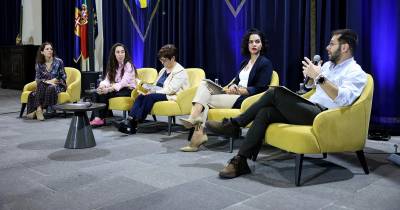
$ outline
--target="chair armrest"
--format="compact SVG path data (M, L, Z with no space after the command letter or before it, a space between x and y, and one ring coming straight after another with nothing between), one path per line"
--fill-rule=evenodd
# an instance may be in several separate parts
M324 111L317 115L313 123L313 131L316 136L322 152L332 152L355 151L362 149L364 147L367 135L367 132L365 124L368 120L365 114L365 108L361 103L356 105L348 106Z
M74 102L79 101L81 93L81 82L78 78L78 80L73 81L67 88L66 92L70 95L72 102Z
M242 103L241 108L240 107L241 112L244 112L245 111L261 97L265 92L264 92L257 94L249 97L245 99Z
M178 104L183 114L189 114L191 110L192 106L192 101L194 97L197 90L197 85L196 87L192 87L179 93L177 96L177 100L176 101Z
M35 91L37 87L37 85L36 81L32 81L34 82L31 82L25 85L23 89L23 93L25 91Z
M300 95L304 98L309 99L311 96L312 95L315 93L316 89L314 88L312 89L311 90L307 92L302 95Z
M130 96L132 100L135 100L137 98L139 94L136 88L131 91L131 96Z

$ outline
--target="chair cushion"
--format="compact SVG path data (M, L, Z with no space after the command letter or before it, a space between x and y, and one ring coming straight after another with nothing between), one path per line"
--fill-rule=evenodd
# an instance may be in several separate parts
M160 101L162 102L157 102L153 105L152 112L151 114L155 115L166 116L172 116L181 115L181 111L177 102L173 101Z
M312 126L299 125L295 125L280 123L274 123L269 126L265 134L265 142L268 144L286 151L301 154L311 154L313 153L318 154L322 152L316 138L315 137L312 130Z
M240 109L210 109L208 113L208 120L213 121L222 121L224 117L225 118L228 118L235 117L241 114Z
M109 110L114 110L127 111L131 109L133 105L133 101L135 101L130 97L114 97L109 99Z

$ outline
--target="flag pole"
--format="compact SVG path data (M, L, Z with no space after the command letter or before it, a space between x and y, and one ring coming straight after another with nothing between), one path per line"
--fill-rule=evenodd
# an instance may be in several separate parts
M88 19L88 51L89 57L88 55L89 63L89 71L95 71L95 67L94 62L95 64L94 53L94 17L93 10L94 12L93 5L94 5L92 1L95 1L93 0L87 0L88 14L89 14Z

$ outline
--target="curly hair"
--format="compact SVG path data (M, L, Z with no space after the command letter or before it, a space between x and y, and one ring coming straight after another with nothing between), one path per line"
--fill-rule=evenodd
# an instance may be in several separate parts
M120 46L124 48L125 54L125 56L123 64L125 66L127 62L130 62L131 63L136 75L137 75L137 71L128 52L126 48L123 44L119 43L117 43L113 45L109 53L108 61L107 64L106 71L108 74L108 78L110 82L115 82L116 71L118 67L118 62L115 56L115 52L116 48ZM124 70L124 67L121 72L121 77L123 77L125 68Z
M52 43L47 41L45 43L44 41L38 49L36 57L36 63L40 64L44 64L45 62L45 58L43 54L40 52L44 52L43 51L46 46L46 45L50 45L53 49L53 59L56 55L55 50Z
M264 34L259 30L255 28L248 30L244 36L243 36L241 44L241 54L244 56L249 57L250 55L248 48L249 39L252 34L256 34L260 36L262 47L260 51L260 55L264 55L266 53L268 46L268 40L266 39Z

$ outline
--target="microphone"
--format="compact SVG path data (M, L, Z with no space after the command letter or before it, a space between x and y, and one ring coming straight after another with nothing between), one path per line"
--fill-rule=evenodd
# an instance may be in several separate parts
M321 59L320 55L314 55L312 62L314 65L318 65L318 63L319 63ZM305 85L309 82L310 78L309 76L306 76L304 80L304 85Z

